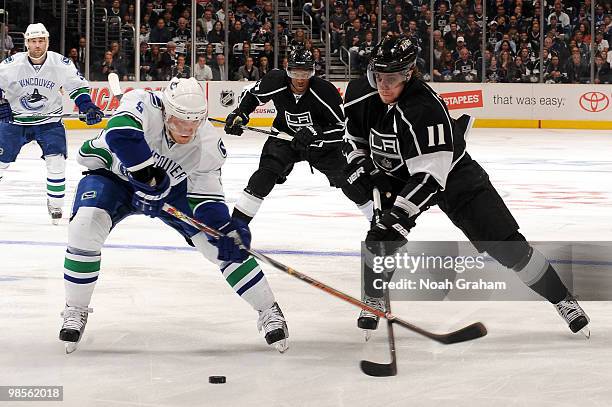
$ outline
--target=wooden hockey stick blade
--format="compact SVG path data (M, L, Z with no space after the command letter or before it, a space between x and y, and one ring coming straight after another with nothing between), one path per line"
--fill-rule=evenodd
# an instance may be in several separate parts
M386 377L393 376L397 375L397 362L393 361L387 364L381 363L377 363L365 360L360 361L360 367L363 373L370 376L377 377Z
M114 96L115 97L119 100L121 100L123 93L120 84L119 78L117 74L113 72L108 75L108 79L109 87Z
M441 334L432 333L399 318L394 316L389 316L391 321L422 335L443 344L451 344L463 342L486 336L487 330L485 326L480 322L477 322L453 332Z
M290 141L294 138L292 136L286 133L282 132L275 132L268 130L258 128L244 125L241 125L241 129L266 134L270 136L288 141ZM221 124L226 124L227 121L213 118L207 118L211 122Z

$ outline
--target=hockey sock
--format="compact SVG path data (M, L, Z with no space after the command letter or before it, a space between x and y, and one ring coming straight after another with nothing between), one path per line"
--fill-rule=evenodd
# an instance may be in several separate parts
M261 268L255 259L251 257L241 263L234 263L222 262L217 259L218 249L210 243L204 233L199 233L191 237L191 240L198 251L206 258L213 263L219 265L221 272L228 283L240 297L250 304L255 310L259 311L267 309L273 305L275 301L274 295Z
M517 273L519 277L528 287L554 304L556 304L565 298L569 294L568 290L561 280L556 271L543 254L534 248L530 247L530 250L527 256L513 268Z
M370 222L372 221L373 213L373 201L369 201L362 205L358 205L359 210L363 213L367 220Z
M240 218L248 224L257 213L263 201L263 198L258 197L251 193L247 187L242 193L235 205L233 214L231 215L234 217Z
M80 207L69 224L68 239L68 245L65 256L64 269L64 281L66 300L66 305L88 307L99 275L101 260L101 248L109 233L112 225L111 219L107 212L101 209L93 207Z
M2 180L3 176L5 170L9 167L10 163L1 162L0 160L0 180Z
M45 160L47 169L47 194L50 206L54 208L61 208L63 207L65 192L65 159L63 155L53 155L49 156L45 156Z

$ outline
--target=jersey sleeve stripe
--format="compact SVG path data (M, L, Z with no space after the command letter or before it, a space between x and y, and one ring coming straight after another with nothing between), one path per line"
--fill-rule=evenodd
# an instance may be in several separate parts
M324 105L328 108L339 123L344 121L340 119L340 118L329 105L322 100L313 89L310 89L311 93Z
M138 120L132 115L126 112L122 114L116 115L109 120L106 129L119 128L134 128L138 130L142 131L143 129L142 123Z
M369 93L356 99L349 102L344 103L344 107L345 109L350 106L360 102L371 96L378 94L378 91L375 90L375 91Z
M81 87L72 91L69 95L70 99L75 100L79 95L84 94L89 94L89 88L85 87Z
M407 124L410 131L413 137L414 144L416 148L418 155L422 154L417 138L416 134L414 131L412 124L407 119L404 113L399 107L400 106L396 106L399 113L403 121Z

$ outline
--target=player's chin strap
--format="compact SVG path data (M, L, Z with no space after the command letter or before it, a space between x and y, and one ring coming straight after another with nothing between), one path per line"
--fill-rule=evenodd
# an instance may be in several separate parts
M487 331L484 325L479 322L475 323L453 332L441 334L435 334L410 323L388 312L384 312L369 305L355 298L304 274L269 257L259 252L252 249L247 249L247 252L259 260L304 282L340 299L372 313L380 318L384 318L392 323L396 323L403 327L440 343L446 344L450 344L472 340L486 335ZM174 217L207 234L214 238L224 235L221 232L196 220L185 214L169 204L165 203L162 210Z

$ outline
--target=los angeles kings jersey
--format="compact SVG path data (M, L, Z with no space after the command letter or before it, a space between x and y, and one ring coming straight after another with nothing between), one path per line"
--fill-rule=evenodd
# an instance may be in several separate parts
M246 88L241 97L240 110L248 114L252 113L258 106L272 100L275 106L277 113L273 123L272 130L284 132L292 136L302 127L316 125L322 127L324 139L319 146L323 146L332 143L340 143L344 134L345 125L341 97L336 87L329 82L317 77L310 78L308 90L302 96L296 97L291 90L291 81L284 70L273 69L251 87Z
M465 143L463 131L455 131L455 122L451 117L443 100L425 83L417 78L408 82L397 103L389 105L383 103L376 89L371 88L367 79L361 78L350 82L347 88L344 108L347 120L343 149L349 163L361 157L369 157L379 169L399 181L404 186L398 194L395 204L411 215L416 215L432 198L437 192L445 187L447 178L454 165L465 153Z

